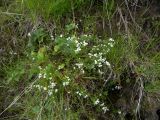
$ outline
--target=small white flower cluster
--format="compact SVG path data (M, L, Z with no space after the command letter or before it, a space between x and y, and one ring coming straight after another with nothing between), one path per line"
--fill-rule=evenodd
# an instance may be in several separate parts
M86 37L87 39L93 37L91 35L85 34L83 35L82 36L82 37Z
M77 53L81 51L81 47L84 47L88 45L89 44L85 41L81 42L75 41L76 45L76 48L75 53Z
M98 105L100 102L98 98L95 102L94 100L94 105Z
M44 78L45 80L46 76L46 73L42 74L43 73L39 73L38 76L39 79Z
M119 90L123 88L121 87L123 86L117 85L113 88L112 87L113 92L115 90Z
M13 55L17 55L17 53L12 51L10 51L9 54Z
M100 49L98 48L101 48L102 51L103 49L105 53L106 53L110 52L111 48L109 47L107 46L109 45L103 44L98 45L100 46L93 48L99 51Z
M70 36L72 37L67 37L66 40L69 41L77 41L75 36Z
M122 114L122 113L119 109L118 114Z
M50 36L51 40L54 40L54 36L51 34Z
M114 87L116 88L115 89L119 90L122 89L122 86L118 85Z
M81 51L82 47L84 47L88 45L88 43L85 40L84 41L81 41L81 42L79 41L78 40L81 39L79 37L77 38L75 36L69 37L67 38L67 40L71 40L71 41L74 41L75 44L76 44L76 49L75 49L75 53L79 53ZM77 40L78 39L78 40Z
M99 105L102 109L105 114L107 110L108 111L109 111L108 107L103 104L105 103L101 103L100 105L100 100L98 99L94 101L94 105L98 105L99 103Z
M65 76L65 81L62 82L64 83L62 83L64 87L69 85L69 84L71 80L68 76Z
M53 89L56 85L56 83L52 82L49 83L51 84L47 87Z
M82 43L78 41L79 40L79 37L78 38L75 36L68 37L66 38L67 41L71 41L71 42L76 44L76 49L75 49L75 53L77 53L81 51ZM88 43L85 43L85 45ZM69 46L69 44L66 45ZM78 40L77 39L78 39Z
M88 45L88 41L87 43L88 39L91 39L91 35L82 35L78 37L74 35L72 36L70 36L66 38L66 42L68 42L66 44L69 48L70 44L75 44L75 48L76 47L74 51L76 52L74 53L79 53L82 49L82 48L87 46ZM61 33L60 37L62 38L63 36ZM53 38L53 36L50 37Z
M46 91L47 89L48 88L40 85L33 85L34 88L36 88L41 91L42 90Z
M110 63L106 60L107 59L103 57L103 53L96 53L94 54L88 53L89 57L94 59L94 64L98 66L100 69L103 65L103 64L107 65L109 68L111 66Z
M75 64L80 70L83 66L83 63L77 63Z
M61 34L60 36L62 39L63 35L63 34Z
M69 81L65 81L64 83L63 81L63 86L68 86L69 85Z
M109 45L111 47L113 47L115 43L113 38L109 38L108 46Z
M48 94L50 97L53 93L53 92L57 93L58 91L58 89L55 89L56 85L56 83L55 82L51 82L50 80L50 84L48 86Z
M51 73L48 75L46 73L47 65L46 68L42 69L42 67L41 66L37 67L39 68L40 72L38 75L39 80L40 79L44 79L42 78L46 79L46 78L50 80L52 80ZM50 76L50 77L49 78L49 76Z
M109 111L108 107L102 107L103 112L106 113L106 111Z
M83 63L77 63L75 64L78 68L79 70L80 68L81 73L84 73L85 72L83 68Z
M58 66L58 70L60 70L64 68L65 64L62 64Z
M67 107L64 109L65 111L70 110L70 107Z
M31 33L30 32L26 35L29 37L31 37Z
M56 83L54 82L50 82L50 84L46 87L47 86L37 85L33 85L33 87L38 89L39 91L43 91L42 90L47 92L50 97L53 93L53 92L57 93L58 91L58 89L55 89L56 85Z
M88 95L80 91L76 91L76 93L78 96L82 96L84 98L88 98Z

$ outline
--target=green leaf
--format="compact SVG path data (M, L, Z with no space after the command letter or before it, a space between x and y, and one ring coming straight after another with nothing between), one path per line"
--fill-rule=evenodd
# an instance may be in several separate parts
M60 47L61 46L57 45L54 47L54 51L57 52L58 52L58 51Z
M32 108L32 111L37 114L38 112L39 114L40 106L36 106Z
M62 64L58 66L58 69L63 69L65 66L65 64Z

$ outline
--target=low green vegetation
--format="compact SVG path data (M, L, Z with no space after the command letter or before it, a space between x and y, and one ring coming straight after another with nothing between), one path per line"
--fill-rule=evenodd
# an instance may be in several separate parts
M0 36L1 43L0 44L0 90L2 91L0 94L0 119L15 120L102 120L118 120L132 120L142 118L147 119L144 114L148 112L144 112L148 104L152 105L152 103L147 103L148 95L153 93L158 98L160 97L158 94L160 86L160 65L159 42L159 21L148 21L148 23L138 18L136 24L135 17L142 15L146 11L145 4L136 3L141 5L142 13L136 12L134 17L130 14L135 13L128 10L131 3L112 0L34 0L13 0L11 1L4 1L0 2L0 9L1 15L0 25L1 29ZM150 24L147 27L151 24L150 28L143 28L143 24ZM131 21L126 17L129 13ZM155 33L150 33L153 28ZM158 102L156 107L160 107ZM155 115L150 117L154 119Z

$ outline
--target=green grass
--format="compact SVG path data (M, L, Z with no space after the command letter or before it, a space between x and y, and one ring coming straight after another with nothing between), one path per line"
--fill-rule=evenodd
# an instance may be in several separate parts
M89 1L82 0L78 0L74 1L70 0L24 0L24 5L28 8L30 12L33 17L37 16L41 16L41 14L44 18L48 19L46 18L52 17L56 18L56 19L63 16L64 15L72 15L72 12L77 9L81 7Z

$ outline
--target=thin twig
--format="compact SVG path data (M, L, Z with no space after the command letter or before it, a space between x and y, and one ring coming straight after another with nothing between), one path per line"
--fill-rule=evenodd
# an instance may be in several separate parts
M0 113L0 116L10 108L22 97L25 93L29 92L32 88L32 87L36 81L36 80L30 84L28 88L27 86L18 96L17 95L11 104Z
M140 120L140 111L141 103L143 95L143 88L144 90L143 82L140 76L139 80L140 84L139 92L139 96L138 103L136 109L136 113L139 117Z
M2 14L11 15L15 15L22 16L24 14L15 13L5 12L1 12Z
M141 32L142 29L138 24L133 17L131 12L129 8L128 2L129 1L125 0L126 5L131 18L131 19L136 26L137 27L140 29Z
M103 88L105 86L107 82L111 79L113 72L111 68L110 69L111 71L107 79L106 78L104 85L103 83Z
M120 15L120 19L121 18L125 28L125 32L126 32L128 36L129 34L129 30L128 29L127 22L124 18L122 14L122 12L120 8L119 7L117 8Z

